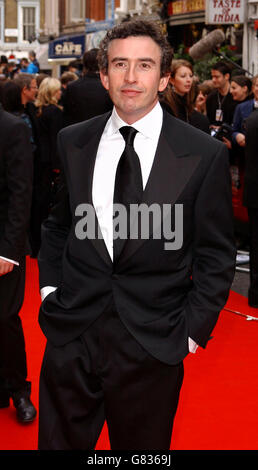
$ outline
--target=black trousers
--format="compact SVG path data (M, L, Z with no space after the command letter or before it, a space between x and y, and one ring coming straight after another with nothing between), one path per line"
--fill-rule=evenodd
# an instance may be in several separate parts
M96 444L105 420L107 421L110 441L112 450L169 450L174 416L176 411L183 378L183 363L172 366L162 363L148 354L126 329L116 313L104 313L81 337L61 347L56 347L47 343L41 371L39 413L39 450L93 450Z
M22 324L19 314L24 299L25 279L25 258L21 261L19 266L14 266L13 271L0 277L0 394L12 394L27 388L27 384L26 380L27 374L27 369L25 345Z
M258 208L248 208L249 225L250 235L250 282L249 295L249 300L253 306L258 306Z

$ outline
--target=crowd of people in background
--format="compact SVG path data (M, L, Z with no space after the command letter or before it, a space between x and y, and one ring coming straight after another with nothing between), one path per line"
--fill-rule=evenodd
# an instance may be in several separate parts
M72 61L59 78L55 78L46 73L42 73L34 51L29 52L29 58L24 58L18 63L1 55L0 70L0 108L2 119L6 121L10 129L14 129L13 142L9 141L10 149L15 141L16 127L24 138L32 156L33 165L32 169L31 208L26 207L30 212L28 234L31 257L37 258L41 244L41 228L43 221L47 218L54 199L60 173L62 169L57 149L57 135L61 129L70 125L87 120L112 110L113 105L108 93L101 83L99 75L98 56L98 49L94 48L84 53L82 60L82 73L78 68L78 62ZM235 169L232 173L232 185L244 186L244 203L248 211L250 229L247 240L236 230L236 241L239 247L248 245L250 252L250 285L248 301L252 307L258 308L258 193L257 188L258 168L257 159L258 137L258 87L258 75L250 79L244 72L240 73L238 68L233 69L224 61L219 61L212 66L210 79L201 82L194 72L194 65L186 60L177 59L172 61L170 78L167 88L161 93L159 98L163 109L177 118L221 141L227 147L230 167ZM27 422L35 419L36 411L29 399L30 384L26 384L26 395L16 395L15 403L20 421ZM0 377L0 408L9 405L10 392L6 393L6 385ZM15 314L17 320L24 293L25 266L22 270L20 301ZM23 348L24 342L20 322L17 327ZM26 377L26 357L23 353L23 361L24 377ZM24 143L23 151L28 155ZM8 123L7 115L12 115ZM17 125L17 117L22 126ZM2 262L3 270L7 267ZM28 253L24 248L23 255ZM25 125L26 133L22 132ZM27 175L28 182L31 175Z
M92 49L83 56L83 71L81 75L78 74L77 63L73 62L59 79L52 77L45 73L36 73L31 69L24 68L25 60L21 60L21 65L10 77L8 73L0 75L0 97L4 110L18 116L26 122L30 130L31 141L34 157L34 179L29 236L31 248L31 256L36 258L39 251L41 224L48 214L52 201L60 168L60 164L56 146L57 134L63 127L92 117L105 112L112 108L111 100L101 84L98 76L97 49ZM35 54L31 52L28 68L32 64L36 67L37 62ZM1 59L4 65L6 60ZM9 70L7 66L3 70Z
M82 59L83 70L79 72L78 61L72 61L67 68L58 79L40 71L34 50L29 52L29 59L23 58L18 64L12 60L8 61L5 56L1 56L0 71L0 98L4 109L24 120L30 129L31 143L34 155L34 180L30 230L31 256L36 258L40 247L40 230L42 222L48 214L54 195L60 167L56 144L57 134L63 127L92 118L112 109L112 103L106 91L99 80L97 55L99 49L92 49L85 53ZM172 61L170 82L166 90L160 96L160 101L164 109L176 117L222 141L228 147L230 163L232 170L232 183L237 190L243 186L245 164L246 128L246 119L258 105L258 76L250 78L242 71L227 64L226 60L217 62L212 66L210 79L201 82L194 72L194 65L186 60L178 59ZM239 248L249 249L249 235L236 225L236 241Z
M28 58L24 57L19 60L15 60L15 56L11 55L8 60L5 55L1 55L0 62L0 79L7 78L13 79L18 73L22 73L37 74L40 72L40 66L38 60L37 60L35 51L31 50L28 55Z
M62 127L89 119L110 110L113 106L99 79L97 55L99 49L92 49L83 55L83 71L79 71L78 61L71 61L58 80L41 71L34 51L30 51L29 58L22 58L18 64L2 55L0 66L0 98L5 110L21 117L29 125L34 155L34 187L30 236L32 256L36 257L40 246L40 225L48 213L60 167L56 146L56 137ZM212 66L210 79L201 82L194 72L193 64L186 60L178 59L172 61L170 83L160 98L163 108L176 117L224 142L229 151L233 184L238 189L243 186L243 179L245 164L245 121L258 102L258 76L251 78L228 65L225 61L219 61ZM239 230L236 223L236 241L239 248L249 248L249 240L245 230Z

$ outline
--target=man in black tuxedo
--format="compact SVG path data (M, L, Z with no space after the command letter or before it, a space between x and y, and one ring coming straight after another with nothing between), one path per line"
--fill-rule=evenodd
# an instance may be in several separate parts
M248 302L251 307L258 308L258 242L257 244L258 236L258 188L257 184L258 178L258 161L257 157L258 139L258 109L255 109L246 120L245 127L246 129L245 166L243 202L248 210L250 237L250 285L248 295Z
M27 232L30 212L33 172L33 160L29 129L23 120L6 112L0 106L0 125L1 129L0 138L0 408L8 407L11 397L15 406L18 420L24 423L33 421L36 415L36 411L30 399L31 385L27 380L27 370L25 346L22 325L19 314L24 299L25 277L25 256L28 252Z
M64 125L66 126L83 121L104 113L112 109L112 102L108 94L101 84L99 77L99 73L97 57L98 49L94 48L84 53L83 58L83 75L80 79L69 83L63 97L64 113Z
M93 449L106 418L112 449L169 449L173 422L183 378L183 358L199 345L205 347L227 298L234 272L235 252L233 237L230 179L226 146L163 111L157 97L168 84L172 54L171 49L157 24L139 20L118 25L108 32L101 45L99 57L102 83L109 92L114 105L112 112L62 130L59 136L59 148L64 174L56 205L48 219L43 225L41 250L39 255L40 283L43 300L39 317L40 325L48 340L42 367L40 387L39 449ZM133 209L141 207L144 212L152 211L149 220L139 218ZM130 225L126 225L129 207ZM170 230L164 230L169 222Z

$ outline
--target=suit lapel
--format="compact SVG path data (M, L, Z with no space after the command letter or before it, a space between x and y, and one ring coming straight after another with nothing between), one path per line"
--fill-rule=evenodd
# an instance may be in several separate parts
M105 127L107 121L111 114L112 113L108 113L93 121L86 130L87 131L82 133L81 137L78 141L73 151L72 171L74 171L74 181L76 193L79 195L80 203L85 203L92 206L94 213L94 225L96 229L95 232L100 235L89 239L103 260L108 264L113 263L111 259L102 236L97 217L93 204L92 195L93 176L96 157L100 139Z
M164 111L164 120L153 164L147 184L143 194L143 202L149 206L153 204L158 204L162 207L163 204L174 204L183 190L199 164L201 157L189 154L189 144L185 142L183 134L173 129L174 119ZM73 151L73 160L71 166L71 171L74 172L74 178L76 189L76 193L79 194L80 202L87 203L93 206L92 193L93 174L98 147L100 139L107 121L111 113L108 113L91 121L93 122L82 132L81 137L76 144ZM119 263L129 258L147 240L139 238L126 240L118 262ZM101 257L106 263L111 264L112 262L105 244L103 238L97 236L93 239L89 239L92 244ZM97 233L101 234L101 232L95 211L94 210L95 224L97 228Z
M159 204L162 210L163 204L169 204L174 205L183 190L200 163L201 157L189 154L189 143L185 144L184 135L173 130L174 119L164 112L164 121L153 164L150 174L143 196L143 201L148 207L154 204ZM147 239L136 238L138 239L129 239L125 244L119 260L121 262L129 258Z

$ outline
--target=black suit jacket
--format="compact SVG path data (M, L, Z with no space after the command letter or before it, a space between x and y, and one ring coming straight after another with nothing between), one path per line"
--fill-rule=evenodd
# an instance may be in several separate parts
M63 114L62 110L58 107L52 104L42 107L42 113L37 117L38 139L38 144L40 155L40 161L43 163L47 163L54 169L59 169L60 164L57 152L57 136L58 132L62 129L63 125Z
M82 203L92 203L92 182L95 159L99 142L109 115L104 115L62 130L59 136L59 149L63 164L66 181L59 193L59 200L48 220L43 224L42 237L42 246L39 257L40 286L58 286L57 290L46 297L41 306L39 320L43 331L50 341L58 345L64 344L82 333L100 315L114 305L121 319L131 333L148 352L165 363L176 364L188 354L188 335L204 348L226 301L234 274L235 254L232 223L231 187L226 146L165 112L163 125L152 169L144 192L143 201L148 204L183 204L184 240L180 250L164 251L164 239L149 239L127 240L116 264L112 264L103 239L76 239L75 226L79 219L75 215L76 207Z
M245 206L252 208L258 208L258 158L257 154L258 144L258 110L254 110L246 120L245 124L246 132L245 160L244 190L243 197L243 201Z
M113 105L111 100L107 92L103 86L97 74L87 72L82 78L69 83L63 98L64 112L64 126L84 121L107 112L112 109Z
M6 257L15 261L19 261L28 252L27 235L27 231L30 213L33 173L33 164L32 147L30 141L30 132L28 127L23 120L5 111L4 111L0 104L0 256Z

